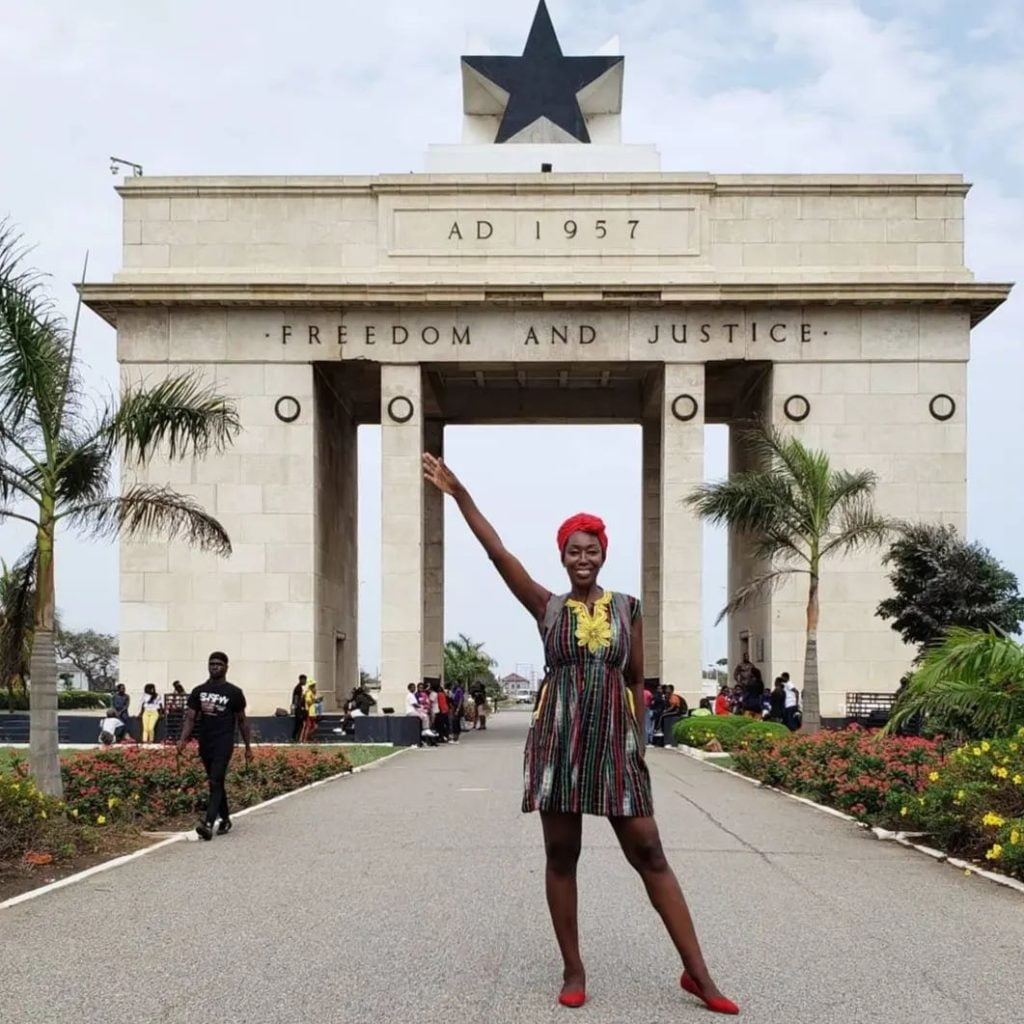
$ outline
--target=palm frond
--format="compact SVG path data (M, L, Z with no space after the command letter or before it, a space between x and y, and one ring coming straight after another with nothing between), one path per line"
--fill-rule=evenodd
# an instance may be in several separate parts
M169 540L183 540L189 544L225 556L231 553L231 541L223 526L191 497L164 487L140 484L130 488L124 495L88 502L74 507L65 514L71 525L95 537L147 537L157 534Z
M109 445L97 440L80 443L72 438L64 437L58 452L59 477L57 481L58 507L71 507L104 498L108 493L110 484L112 452Z
M877 546L884 543L895 529L892 521L876 513L869 498L849 495L840 509L840 518L835 534L829 537L821 547L820 556L824 557L833 554L849 554L864 548Z
M829 482L829 513L839 510L851 502L862 504L865 499L870 499L877 483L877 474L870 470L847 471L843 470L831 471Z
M170 377L148 386L144 384L128 388L122 396L119 408L105 419L100 432L121 449L126 461L146 461L160 447L172 459L201 457L210 451L222 451L240 431L240 423L235 405L192 372Z
M791 575L807 575L807 570L792 568L773 568L755 576L736 590L729 601L719 614L714 625L717 625L728 616L755 602L768 596L785 583Z
M0 684L7 685L14 676L27 676L32 644L34 619L35 551L34 546L10 568L0 560L0 642Z
M701 519L716 525L728 525L741 531L754 534L787 531L790 524L791 493L783 480L769 472L746 472L726 480L701 485L684 499L685 504L692 508Z
M26 253L19 238L7 222L0 222L0 418L6 423L33 423L46 435L54 439L59 432L62 396L67 382L73 384L73 371L66 324L43 288L45 278L25 266Z
M931 649L894 708L888 728L893 731L919 716L940 727L951 722L977 736L1000 736L1010 734L1024 722L1024 647L997 630L981 631L957 627L950 630L943 642Z

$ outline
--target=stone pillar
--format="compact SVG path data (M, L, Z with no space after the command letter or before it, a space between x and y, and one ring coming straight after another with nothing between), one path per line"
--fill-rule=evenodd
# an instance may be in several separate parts
M702 523L683 501L704 479L705 369L703 364L665 364L661 411L661 475L660 498L661 539L661 681L676 687L692 706L700 699L702 683Z
M426 484L423 489L424 548L423 555L423 623L422 676L427 677L441 677L443 673L444 617L444 495L433 486ZM438 420L425 421L423 433L423 447L439 457L443 455L444 422Z
M315 677L328 709L337 710L359 680L359 666L357 645L359 592L357 538L358 460L357 425L349 405L324 374L315 375L316 421L315 504L317 527L315 598L317 612L317 631L315 641ZM295 580L291 582L292 597L305 592Z
M381 619L381 692L378 699L379 707L391 706L401 714L407 684L421 680L423 652L423 617L424 483L422 473L423 411L420 365L381 365L381 448L382 456L381 545L382 598Z
M642 424L642 600L645 648L644 656L645 678L659 679L661 671L661 566L662 541L661 520L662 444L662 409L664 390L663 373L660 368L648 383L644 405L644 418Z

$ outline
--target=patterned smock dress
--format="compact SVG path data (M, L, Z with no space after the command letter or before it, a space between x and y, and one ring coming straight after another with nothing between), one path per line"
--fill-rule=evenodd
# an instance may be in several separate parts
M624 674L630 658L632 624L640 616L640 603L636 598L607 591L595 602L592 615L585 604L563 596L551 596L540 629L544 641L546 673L525 748L523 810L630 817L651 816L653 809L649 775L641 749L641 736Z

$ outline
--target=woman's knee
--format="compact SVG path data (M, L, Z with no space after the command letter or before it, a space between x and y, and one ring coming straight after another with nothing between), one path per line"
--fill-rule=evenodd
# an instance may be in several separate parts
M659 838L644 836L630 841L626 844L625 851L628 860L632 867L642 875L650 873L661 873L669 870L669 865Z
M546 859L548 869L558 875L571 876L575 874L581 851L580 843L569 840L548 840L545 844Z

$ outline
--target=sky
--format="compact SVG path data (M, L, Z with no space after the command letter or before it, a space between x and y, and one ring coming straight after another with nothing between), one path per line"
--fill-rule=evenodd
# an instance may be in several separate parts
M0 209L35 247L32 262L52 275L54 296L70 317L86 249L91 281L108 281L120 263L120 205L108 165L111 155L142 163L146 174L365 174L418 171L428 144L460 141L462 53L521 53L536 0L415 2L411 0L220 1L43 0L6 9L0 27L0 94L6 98L0 165ZM967 203L967 262L980 280L1015 281L1020 275L1024 214L1024 3L1005 0L548 0L565 54L591 55L617 36L625 57L624 142L657 144L666 171L728 173L961 172L975 185ZM635 592L639 589L639 429L629 428L449 429L445 455L529 569L554 589L561 581L553 537L560 511L597 510L607 519L612 539L605 583ZM1024 299L1018 294L974 332L969 383L969 533L1024 577L1024 537L1018 527L1024 448L1009 417L1019 408L1024 362ZM451 508L447 519L446 632L483 641L503 673L538 666L535 627L507 594ZM117 630L117 547L66 537L57 552L58 606L70 627ZM379 440L377 430L360 430L360 648L362 665L373 672L379 660ZM108 393L116 382L114 330L84 310L80 338L91 384ZM710 530L705 537L705 663L724 654L724 636L710 626L724 595L724 544ZM709 428L706 471L711 479L725 473L723 431ZM9 561L29 540L17 525L0 531L0 554ZM609 488L601 470L609 464L636 468ZM575 458L551 460L553 446Z

